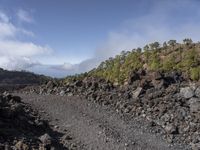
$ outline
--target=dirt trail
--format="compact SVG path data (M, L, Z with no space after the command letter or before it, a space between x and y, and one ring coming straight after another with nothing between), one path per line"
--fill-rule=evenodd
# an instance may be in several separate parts
M52 125L57 125L61 131L68 131L73 140L81 145L79 149L96 150L167 150L182 149L184 148L171 147L160 138L149 132L144 126L145 122L136 121L133 119L129 120L125 119L118 114L107 107L103 107L97 104L95 104L79 97L64 97L53 95L48 95L48 96L32 94L31 95L17 94L22 97L23 101L30 104L34 107L41 111L45 112L49 117Z

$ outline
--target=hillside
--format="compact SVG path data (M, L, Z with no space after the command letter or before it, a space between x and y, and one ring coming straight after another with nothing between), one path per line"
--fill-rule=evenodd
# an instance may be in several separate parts
M134 49L131 51L122 51L120 55L116 55L114 58L110 58L101 63L98 67L88 72L77 76L67 77L66 80L67 81L74 78L80 78L88 76L100 77L110 81L116 84L123 84L127 82L130 74L135 71L138 71L139 69L143 69L147 71L158 71L164 73L168 73L173 71L177 71L181 73L187 80L193 80L198 81L200 78L200 43L193 43L191 39L184 39L182 43L177 43L176 40L172 40L165 42L161 45L160 43L156 42L149 44L145 45L143 49L141 48Z
M139 122L138 126L145 127L145 131L164 139L167 144L173 149L180 149L177 146L181 149L191 149L196 150L200 148L200 108L200 86L199 82L200 76L200 43L194 43L189 39L185 39L183 44L177 43L174 39L164 43L162 47L156 42L146 45L143 50L139 48L126 52L124 51L119 55L103 62L96 68L86 73L67 77L59 83L50 80L47 84L39 86L28 87L20 92L25 99L33 99L28 103L36 105L38 109L46 110L52 116L53 120L57 119L64 120L70 124L73 122L74 126L67 128L71 131L73 136L72 141L76 139L85 145L87 150L91 147L97 150L96 145L104 145L104 149L110 149L111 144L115 150L118 147L126 145L127 149L132 149L138 146L138 149L162 149L154 142L159 140L153 140L153 147L149 147L151 142L146 144L144 134L137 140L133 131L139 130L133 125L129 125L133 130L126 132L130 122ZM115 124L108 123L111 119L109 114L119 115L122 120L116 118ZM102 143L95 144L95 138L99 136L99 131L106 134L102 136ZM104 143L105 139L110 138L117 143L113 144L112 141L106 142L109 146ZM105 114L104 107L114 112ZM99 128L97 130L96 126L105 126L106 130ZM78 122L74 119L69 119L69 115L77 118ZM125 120L124 130L121 130L123 120ZM88 129L87 121L93 122ZM57 124L62 127L63 122ZM79 129L80 120L83 120ZM134 145L131 140L126 139L134 139ZM88 140L87 135L92 135ZM94 130L89 130L94 126ZM140 122L134 120L140 120ZM77 144L80 146L83 144ZM99 112L99 114L94 113Z
M0 91L8 90L18 88L23 87L27 85L38 85L44 83L45 83L51 78L41 75L37 75L33 73L29 72L21 71L8 71L0 68Z

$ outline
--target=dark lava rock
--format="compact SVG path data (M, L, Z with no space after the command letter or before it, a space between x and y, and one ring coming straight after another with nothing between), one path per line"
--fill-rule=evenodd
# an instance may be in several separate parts
M47 145L51 144L52 140L52 138L48 135L50 134L45 133L45 134L39 137L39 139L43 144Z
M123 113L126 115L145 118L150 121L154 123L154 126L158 126L162 127L168 142L171 143L175 142L189 144L195 148L199 146L198 144L200 140L200 138L195 135L200 135L200 86L195 85L188 82L183 75L175 71L170 73L154 72L149 72L145 70L140 70L131 72L127 82L130 84L125 84L122 86L117 85L115 86L110 82L100 78L94 77L87 77L80 81L74 81L62 87L57 87L56 91L50 88L43 90L45 94L49 90L51 90L53 94L62 95L62 90L71 95L83 96L89 100L93 101L102 105L108 105L114 108L118 112ZM30 90L37 92L39 88L37 87Z
M132 74L131 72L128 80L128 83L131 84L135 81L140 79L140 77L136 71L133 71Z
M54 131L49 127L48 123L40 118L38 114L27 105L23 103L21 103L21 98L17 96L13 96L8 93L3 93L5 94L0 95L0 145L0 149L4 150L8 149L13 150L27 150L35 148L36 149L40 149L42 148L40 144L39 139L43 144L50 145L50 147L56 147L56 145L62 145L57 142L59 141L54 141L54 143L51 142L51 139L49 135L50 134L58 135L58 133ZM62 149L67 149L63 147ZM43 148L45 148L44 145Z

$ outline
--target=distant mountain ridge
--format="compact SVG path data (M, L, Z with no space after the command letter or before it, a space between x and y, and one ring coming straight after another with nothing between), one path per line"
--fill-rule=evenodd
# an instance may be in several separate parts
M51 79L50 77L47 77L43 75L38 75L31 72L21 71L11 71L5 70L1 68L0 69L0 91L8 90L13 89L15 89L23 87L27 85L37 85L45 83Z

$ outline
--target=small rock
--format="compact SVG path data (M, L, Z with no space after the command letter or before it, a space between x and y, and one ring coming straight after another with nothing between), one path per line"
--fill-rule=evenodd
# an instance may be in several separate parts
M64 96L65 95L65 91L63 90L61 90L60 94L59 92L60 96Z
M173 134L169 134L169 136L168 134L166 139L168 143L173 143L174 134L173 136Z
M199 99L200 97L200 87L198 87L195 91L195 97L196 95Z
M186 88L181 88L180 91L181 96L188 99L189 98L193 97L195 93L194 94L194 89L190 87L184 87Z
M133 98L138 98L138 97L141 93L143 89L140 87L139 87L134 91L132 93Z
M129 146L128 145L128 143L125 143L125 147Z
M66 95L69 96L69 97L74 95L73 94L73 92L72 94L71 92Z
M189 100L190 112L193 113L200 113L200 99L198 98L192 98Z
M68 135L66 135L62 138L65 140L72 140L72 137Z
M56 129L60 128L56 125L56 126L53 127Z
M46 132L45 134L39 137L39 140L44 144L48 144L46 145L51 144L52 139Z
M78 80L80 81L76 81L75 84L77 87L81 87L83 83L81 82L83 81Z
M132 110L128 107L124 109L125 114L126 113L128 113Z
M15 146L17 149L18 150L28 150L29 149L28 145L25 144L21 141L20 141L16 143Z
M160 72L156 71L157 72L153 72L151 75L153 79L158 80L162 79L162 74Z
M192 150L200 150L200 143L195 143L197 144L192 143L191 146L192 146Z
M176 134L177 132L177 127L176 126L172 124L169 124L165 126L165 131L170 134Z

